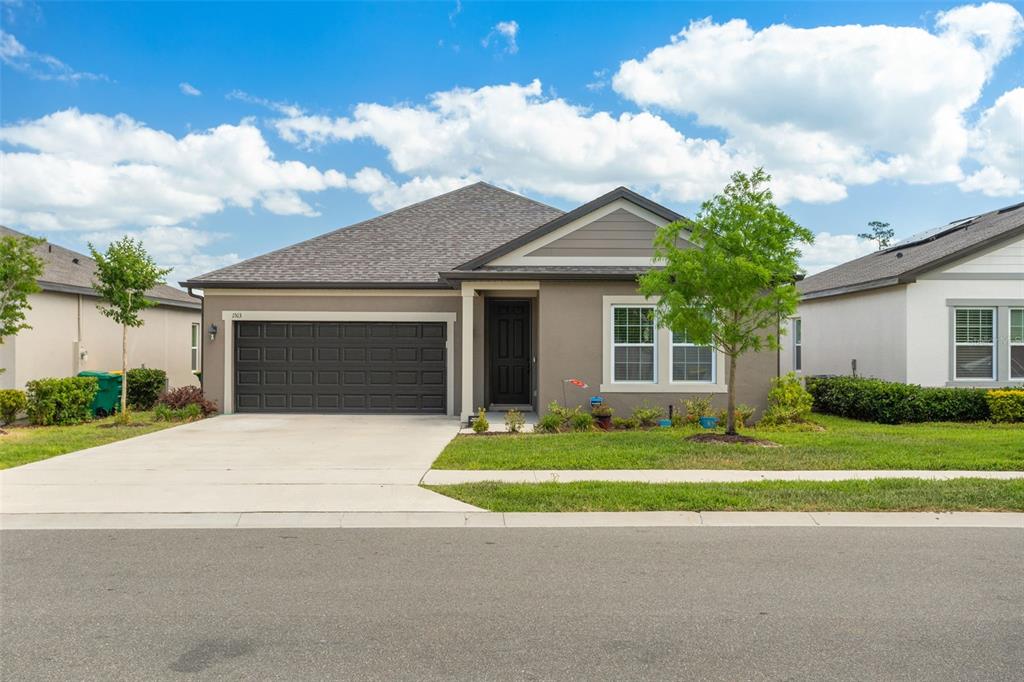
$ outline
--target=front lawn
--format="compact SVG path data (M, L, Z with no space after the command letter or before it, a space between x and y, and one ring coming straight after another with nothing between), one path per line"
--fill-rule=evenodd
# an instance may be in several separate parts
M1001 470L1024 470L1024 425L997 425L986 423L939 423L884 425L816 414L814 419L826 430L746 429L742 433L781 444L779 448L693 443L685 439L695 431L680 429L552 434L525 434L514 436L459 436L449 444L432 466L439 469L714 469L777 470L850 469Z
M885 479L826 482L802 481L766 481L747 483L705 483L659 484L604 482L550 483L528 484L478 483L426 487L434 491L482 508L499 512L693 511L989 511L1024 511L1024 480L997 480L961 478L947 481L928 481L917 479Z
M181 422L154 421L153 412L131 412L131 424L126 426L118 424L115 417L108 418L71 426L6 426L6 434L0 435L0 469L8 468L149 433L177 425Z

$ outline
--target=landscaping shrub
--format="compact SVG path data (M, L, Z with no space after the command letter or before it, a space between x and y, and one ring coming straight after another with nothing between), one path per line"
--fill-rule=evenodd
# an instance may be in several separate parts
M171 408L164 404L157 404L154 408L154 419L157 421L191 421L203 418L203 412L198 403L191 403L181 408Z
M486 410L481 406L478 410L477 416L472 423L472 430L478 434L486 433L490 427L489 422L486 417Z
M627 430L636 429L638 426L637 420L630 418L612 417L612 428L616 429Z
M594 426L594 419L590 413L578 412L573 415L569 421L569 425L573 431L581 432L593 430Z
M735 406L734 411L736 424L741 427L749 425L755 411L753 407L740 403ZM727 420L727 409L722 409L717 414L720 423L724 425Z
M0 426L5 426L15 420L18 414L26 409L27 405L27 399L24 391L15 389L0 390Z
M94 377L69 377L65 378L48 378L27 382L27 400L26 411L33 424L42 425L65 425L81 423L92 418L91 403L98 389L98 380Z
M807 378L806 385L813 399L814 411L862 420L890 424L932 421L981 421L989 418L989 409L984 389L953 388L923 388L917 385L854 377Z
M693 425L697 424L701 416L712 416L712 398L709 394L708 396L684 400L684 411L683 421L687 424Z
M804 387L793 371L785 375L772 379L771 386L768 395L768 407L760 421L760 425L771 426L776 426L806 421L811 412L815 400Z
M553 412L549 412L540 418L535 428L535 432L546 433L557 433L561 429L563 422L561 416Z
M504 420L506 429L509 433L517 433L521 432L525 424L525 418L520 410L510 409L505 414Z
M657 425L658 420L665 416L665 412L663 408L644 404L634 409L632 415L632 419L636 421L640 427L651 427Z
M145 368L134 368L127 371L127 401L130 408L141 410L148 410L153 408L162 392L167 388L167 375L165 370Z
M992 422L1024 422L1024 390L993 390L987 392L986 397Z
M217 411L216 406L210 401L205 398L200 387L194 386L185 386L167 390L158 399L157 404L164 405L172 409L180 409L192 404L198 405L203 417L209 416Z

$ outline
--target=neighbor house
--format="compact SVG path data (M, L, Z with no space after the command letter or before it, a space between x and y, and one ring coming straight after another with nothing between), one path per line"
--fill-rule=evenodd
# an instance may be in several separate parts
M3 340L0 344L0 388L24 388L27 381L47 377L68 377L84 370L120 370L122 362L122 334L120 325L102 315L96 307L99 300L92 286L96 262L87 256L51 243L45 243L35 248L35 252L44 261L44 271L38 281L41 291L29 296L30 309L25 315L31 327ZM174 287L161 285L148 292L148 297L160 305L143 311L144 327L130 329L128 335L129 366L164 369L168 374L168 383L173 386L199 384L195 373L200 367L201 307L199 300ZM5 227L0 227L0 237L25 235Z
M994 387L1024 383L1024 203L947 224L895 245L804 279L799 285L801 300L798 313L791 319L780 357L782 372L794 370L805 375L858 375L930 386Z
M651 266L654 230L682 216L623 187L567 213L485 183L478 183L181 283L204 292L203 342L204 390L226 412L431 413L467 416L478 407L541 410L552 401L582 404L599 393L620 415L645 402L666 407L692 395L712 395L721 407L727 390L723 355L656 326L651 302L638 294L636 277ZM761 409L777 365L777 353L764 352L741 359L737 392L740 401Z

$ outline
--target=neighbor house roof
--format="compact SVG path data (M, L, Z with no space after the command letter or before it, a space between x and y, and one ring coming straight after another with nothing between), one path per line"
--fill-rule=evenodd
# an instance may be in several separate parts
M44 290L93 296L97 295L92 286L96 265L95 261L88 256L54 244L47 242L36 247L34 251L44 262L43 274L38 281L39 286ZM201 307L200 301L185 292L168 285L158 285L146 293L149 298L164 305L197 309ZM19 237L28 235L0 225L0 237L11 236Z
M1024 234L1024 202L954 222L881 250L808 277L797 285L803 299L812 299L913 282L919 275L996 246L1004 241Z
M332 287L390 288L403 287L448 287L438 275L527 232L563 214L558 209L482 182L474 184L308 240L181 282L185 286L325 288Z

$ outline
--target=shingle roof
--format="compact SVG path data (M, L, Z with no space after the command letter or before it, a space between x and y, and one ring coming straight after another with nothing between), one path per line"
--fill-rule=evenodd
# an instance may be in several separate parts
M797 285L804 298L818 298L861 290L912 282L921 274L995 245L1003 241L1024 233L1024 202L987 213L954 222L888 248L848 262L806 278Z
M582 265L532 266L484 266L471 270L458 270L441 274L450 281L457 281L461 279L483 279L499 277L510 279L523 279L532 278L581 280L596 279L617 279L632 280L650 269L645 266L607 266Z
M59 291L95 296L92 286L96 265L93 259L81 253L47 242L35 248L35 253L44 261L44 271L38 282L44 290ZM178 307L201 308L200 302L183 291L168 285L158 285L146 293L148 297L162 304ZM26 236L25 234L0 225L0 236Z
M207 285L234 286L351 286L416 287L445 286L438 273L449 270L539 226L562 214L560 210L488 184L480 182L353 225L197 277L181 284L196 287Z

